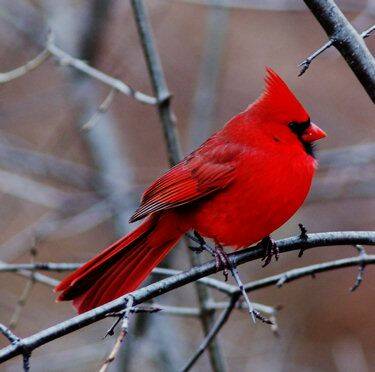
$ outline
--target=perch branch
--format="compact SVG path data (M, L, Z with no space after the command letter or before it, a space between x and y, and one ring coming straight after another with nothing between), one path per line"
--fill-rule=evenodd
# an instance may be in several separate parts
M130 294L128 294L113 301L32 335L23 339L21 344L11 345L0 350L0 363L23 353L24 348L31 351L47 343L102 319L109 313L123 310ZM299 251L303 246L305 250L323 246L348 245L375 245L375 232L365 231L348 231L344 232L332 232L309 234L306 240L299 237L293 237L280 240L276 242L281 253L293 251ZM167 278L130 293L134 299L134 305L142 303L180 287L217 272L216 263L212 260L204 264L194 267L187 271ZM288 272L288 281L314 273L341 268L341 267L358 266L361 261L370 264L375 264L375 255L369 255L365 257L355 257L318 265L319 267L310 267L307 271L303 268ZM262 248L252 247L229 255L231 260L238 265L261 258L263 254ZM273 277L252 283L246 285L247 290L253 290L276 284L284 274Z

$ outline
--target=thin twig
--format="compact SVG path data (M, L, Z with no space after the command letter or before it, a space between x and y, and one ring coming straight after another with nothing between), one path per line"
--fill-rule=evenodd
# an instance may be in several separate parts
M362 38L350 23L343 13L337 6L333 0L303 0L318 21L335 47L340 53L347 63L371 99L375 104L375 60Z
M10 144L5 140L1 138L0 143L0 165L14 172L21 172L55 179L61 182L67 183L79 188L85 188L86 189L92 185L96 174L94 170L81 164L59 158L49 154L45 154L37 151L22 147L18 147Z
M19 346L23 349L22 353L23 355L23 368L24 372L29 372L30 370L30 360L31 352L27 351L23 346L22 340L11 331L11 329L0 323L0 333L1 333L9 340L12 345L17 345L17 347Z
M158 102L155 98L138 91L134 89L120 80L112 77L99 70L94 68L90 66L85 62L79 59L73 57L55 45L54 41L51 35L47 44L47 49L53 56L57 58L60 63L64 66L68 66L72 67L89 76L101 82L126 95L129 96L142 103L152 105L154 105Z
M245 287L246 292L251 291L274 285L280 288L286 283L299 279L303 277L310 276L314 277L317 273L353 266L364 263L365 265L374 263L375 255L366 255L366 258L360 257L355 257L347 258L299 268L290 270L286 272L266 278L247 283Z
M117 91L115 89L111 89L110 91L103 101L100 105L98 109L92 117L82 126L82 130L87 130L91 129L94 125L96 125L102 115L106 113L111 105L113 101L115 95Z
M153 97L138 91L134 89L120 80L112 77L97 69L90 66L85 62L79 59L73 57L55 45L53 33L49 31L45 49L33 59L22 66L10 71L4 73L0 73L0 84L5 83L20 77L42 65L50 56L54 56L59 61L61 65L72 67L89 76L109 86L113 89L133 98L138 101L145 104L155 105L158 101Z
M227 307L221 314L210 330L207 334L202 342L199 346L197 350L187 363L181 370L181 372L186 372L190 370L209 345L214 339L219 332L227 321L232 311L233 310L238 299L238 295L233 295Z
M158 100L157 108L166 143L168 159L171 166L176 164L182 159L182 151L177 132L176 119L171 106L171 94L168 88L164 74L159 54L153 39L152 30L148 15L146 9L142 0L131 0L132 7L135 21L150 79L154 94ZM201 312L201 322L204 333L207 333L213 321L213 313L205 309L205 304L211 300L207 287L200 286L198 282L196 285L196 291ZM210 347L209 351L210 361L212 368L215 372L225 372L224 362L221 353L217 344L213 343ZM194 261L195 257L191 253L190 260L195 267L199 263L198 259ZM188 247L192 244L185 238L185 243Z
M307 70L309 68L312 61L326 50L331 47L334 43L334 39L331 39L327 42L308 57L300 63L299 62L298 67L301 67L300 71L298 75L298 76L302 76ZM363 39L364 39L370 36L371 34L375 29L375 25L371 26L371 27L364 31L360 34Z
M20 297L17 302L16 306L13 312L11 319L9 323L9 329L15 329L17 325L21 315L22 311L26 304L26 303L30 296L35 283L35 273L33 269L29 278L28 279ZM32 246L30 250L31 258L31 264L34 264L36 253L37 255L36 246L36 237Z
M11 329L0 323L0 332L12 343L10 344L14 344L20 341L20 338L15 335L11 330Z
M354 285L350 288L350 292L353 292L358 289L361 284L363 280L364 273L366 264L365 265L365 261L362 260L359 265L359 269L358 272ZM361 245L355 245L355 247L357 250L359 254L359 258L366 258L367 256L367 254L365 248Z
M131 309L131 313L157 313L161 315L188 317L193 317L195 318L200 316L200 309L196 307L188 307L178 306L164 305L156 303L148 304L146 303L141 306L136 306ZM264 313L271 316L270 318L275 316L278 310L278 309L273 307L258 303L253 303L254 309L259 312ZM224 309L228 306L228 302L227 301L223 302L214 302L207 304L206 309L215 311ZM246 304L240 301L236 303L235 309L242 310L249 310ZM116 313L111 313L106 316L110 317L116 317L120 316L124 312L118 312Z
M44 63L51 55L51 54L47 48L46 48L39 54L34 58L23 65L10 71L6 72L0 73L0 84L6 83L10 81L18 78L23 76L29 72L35 69Z
M129 316L132 311L133 302L133 298L131 295L126 298L127 299L126 303L126 307L123 314L122 314L120 320L122 317L122 324L119 335L114 345L114 346L109 355L105 360L102 366L99 371L100 372L105 372L108 368L110 363L112 363L116 357L120 349L120 347L128 332L129 318Z
M237 267L235 265L231 265L230 272L231 270L232 275L235 280L242 295L247 305L249 314L255 324L255 319L259 313L255 312L254 307L247 294L245 290L244 291L244 286L241 279L240 278Z
M58 285L59 281L48 276L38 273L32 272L36 269L31 268L29 269L25 269L9 270L11 272L13 272L18 275L27 278L31 278L29 277L33 276L35 281L36 282L52 287L56 287L54 286ZM4 263L5 262L0 261L0 272L3 271L7 272L7 270L1 270L1 268L5 266L5 269L8 264Z
M39 332L22 340L22 346L12 345L0 350L0 363L23 353L24 348L31 351L51 341L105 318L108 313L122 311L124 304L124 300L129 294L108 303ZM375 245L375 232L364 232L353 231L349 232L336 232L309 234L309 241L303 241L298 237L287 238L276 242L281 253L292 251L299 251L303 244L310 249L323 246L352 245L360 244L365 245ZM193 268L188 271L172 276L150 285L139 289L131 293L134 298L134 306L142 303L199 279L217 272L216 264L213 260ZM349 258L293 270L288 272L288 282L315 273L353 266L357 266L363 260L367 265L375 263L375 255L368 255L365 259L357 257ZM230 259L238 265L261 258L263 253L262 249L255 247L235 252L229 255ZM244 288L248 291L262 288L276 284L286 274L281 274L246 284ZM240 296L240 290L235 289Z

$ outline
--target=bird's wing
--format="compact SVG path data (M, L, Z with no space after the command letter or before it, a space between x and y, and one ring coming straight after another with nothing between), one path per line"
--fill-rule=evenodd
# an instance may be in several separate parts
M158 179L147 189L143 195L140 206L129 221L132 222L143 218L151 213L183 205L203 197L225 187L232 182L235 176L235 166L236 160L241 150L241 146L235 144L220 142L214 137L207 141L197 150L183 160Z

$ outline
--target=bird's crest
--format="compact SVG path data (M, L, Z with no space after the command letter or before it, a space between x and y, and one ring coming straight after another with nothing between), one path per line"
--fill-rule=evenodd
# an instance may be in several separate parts
M252 111L255 111L263 117L285 121L296 121L301 122L308 120L309 116L305 109L279 75L274 72L271 68L267 67L266 69L267 73L265 79L266 86L261 97L248 108Z

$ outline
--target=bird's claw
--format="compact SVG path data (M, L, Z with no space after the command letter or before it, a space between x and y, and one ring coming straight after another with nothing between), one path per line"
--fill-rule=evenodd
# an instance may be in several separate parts
M274 322L270 319L262 315L259 311L255 310L253 310L253 313L255 317L261 321L266 324L273 325L274 325Z
M216 245L215 248L214 254L215 258L216 266L217 271L222 270L223 270L223 274L226 282L228 279L228 272L231 268L231 264L226 253L222 247L221 245Z
M264 267L271 263L272 259L273 256L277 262L279 258L279 249L276 243L268 236L267 237L263 239L260 243L260 245L263 249L264 250L264 254L261 260L265 263L261 266Z
M203 252L204 250L205 249L201 246L189 246L189 249L193 252L199 254Z
M300 233L299 238L304 241L306 241L308 239L307 230L305 226L301 223L298 224L300 231ZM303 256L305 248L303 247L302 247L299 252L298 255L299 258Z

